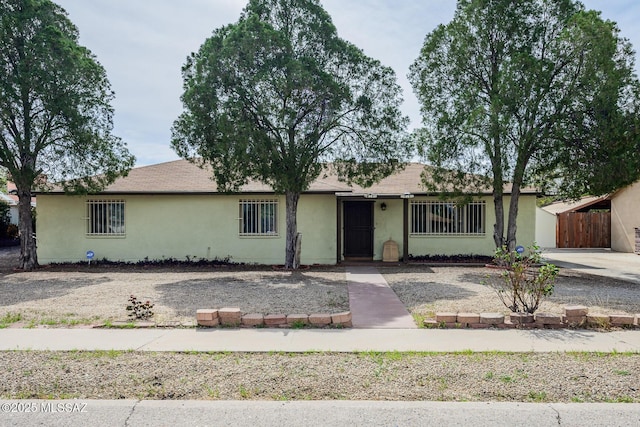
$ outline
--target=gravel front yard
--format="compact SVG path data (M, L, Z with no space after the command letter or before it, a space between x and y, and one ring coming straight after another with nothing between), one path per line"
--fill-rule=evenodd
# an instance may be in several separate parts
M194 322L196 310L202 308L238 307L246 313L281 314L303 313L308 314L325 312L334 313L348 310L348 299L345 273L341 272L311 271L291 273L270 271L178 272L160 270L145 272L103 272L97 273L40 271L29 273L8 274L0 279L0 318L9 313L19 313L24 325L45 324L96 324L127 319L126 307L129 296L133 294L141 301L148 300L155 304L153 320L159 323L176 322Z
M492 289L481 284L489 273L496 274L483 267L430 267L412 266L408 268L380 268L381 272L389 284L410 312L422 316L431 316L436 312L498 312L509 313ZM592 313L612 314L617 313L640 314L640 285L625 281L578 273L562 268L560 274L556 281L554 294L549 298L544 300L538 311L543 312L563 314L565 305L586 305Z
M279 314L337 312L349 310L349 304L345 270L341 267L321 267L295 272L274 271L268 268L228 267L108 267L84 266L44 268L34 272L14 272L7 266L17 254L13 251L0 250L0 325L12 323L16 326L31 327L40 325L57 326L104 323L127 320L126 304L132 294L142 301L148 300L155 304L153 320L161 324L192 324L198 308L238 307L245 313ZM436 312L508 312L491 289L481 284L488 272L487 268L458 266L448 267L430 267L411 264L403 267L378 267L381 273L410 312L418 317L430 317ZM591 312L640 314L640 286L629 282L576 273L569 270L562 270L552 297L542 303L539 311L561 313L566 304L579 304L588 306Z

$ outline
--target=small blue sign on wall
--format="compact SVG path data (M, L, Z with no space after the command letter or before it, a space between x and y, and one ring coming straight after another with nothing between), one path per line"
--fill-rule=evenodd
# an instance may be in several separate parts
M520 254L524 253L525 249L523 246L520 245L515 248L517 249L515 249L518 254Z
M93 259L95 255L93 251L90 250L86 252L86 256L88 260L89 260Z

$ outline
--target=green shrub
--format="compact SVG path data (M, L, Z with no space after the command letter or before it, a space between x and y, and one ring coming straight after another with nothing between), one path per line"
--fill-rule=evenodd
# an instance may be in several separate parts
M533 245L526 250L530 253L526 256L515 251L508 251L505 247L497 249L494 258L494 264L502 270L499 275L490 276L482 283L493 288L503 304L513 312L520 313L534 313L538 308L543 298L553 295L555 279L559 271L555 265L541 262L541 255L537 246Z

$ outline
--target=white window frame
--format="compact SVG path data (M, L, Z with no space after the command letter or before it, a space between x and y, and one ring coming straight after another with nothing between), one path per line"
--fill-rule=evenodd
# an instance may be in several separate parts
M410 224L412 236L486 236L486 201L473 201L463 205L457 205L453 202L430 200L412 200L410 209L411 219Z
M87 200L86 205L86 235L90 237L126 237L126 205L124 200Z
M258 237L276 237L279 235L278 230L278 207L279 203L277 199L244 199L239 201L239 235L245 237L257 236Z

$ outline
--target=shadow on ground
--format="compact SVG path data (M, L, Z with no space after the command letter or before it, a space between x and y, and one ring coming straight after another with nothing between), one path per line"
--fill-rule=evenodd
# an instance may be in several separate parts
M54 279L42 280L24 277L20 275L4 276L0 281L0 307L9 306L16 304L32 301L43 300L68 295L81 288L111 281L105 277L95 278L88 283L88 278L70 278L63 280ZM82 302L77 302L88 304L88 301Z
M246 313L280 314L330 312L341 312L349 309L348 292L345 280L331 280L325 277L319 277L301 272L285 273L274 278L273 274L266 274L248 279L236 278L231 275L210 279L189 280L158 285L155 289L161 294L156 302L182 313L195 313L196 309L209 308L237 307ZM265 292L269 292L269 299L265 298ZM237 287L242 287L241 292L237 292Z

